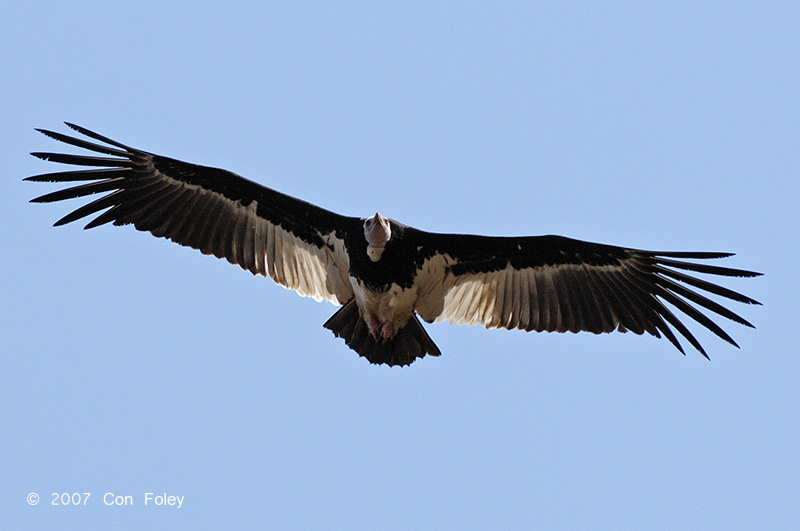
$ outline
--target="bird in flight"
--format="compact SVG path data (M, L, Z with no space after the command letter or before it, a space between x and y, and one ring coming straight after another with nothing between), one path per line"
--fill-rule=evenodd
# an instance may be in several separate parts
M531 331L608 333L617 330L666 338L683 354L675 330L707 358L704 348L665 302L735 346L736 342L698 307L751 328L750 322L700 292L748 304L761 304L751 298L698 277L691 273L752 278L760 273L697 262L732 255L718 252L657 252L593 243L557 236L497 237L426 232L400 223L378 213L366 218L343 216L256 183L225 170L192 164L133 148L73 124L66 125L93 141L38 128L50 138L103 156L34 152L33 157L83 168L27 177L27 181L79 184L31 200L44 203L106 193L55 222L56 227L98 213L85 227L133 224L135 228L221 258L305 296L342 306L324 325L370 363L404 366L426 355L441 355L419 320Z

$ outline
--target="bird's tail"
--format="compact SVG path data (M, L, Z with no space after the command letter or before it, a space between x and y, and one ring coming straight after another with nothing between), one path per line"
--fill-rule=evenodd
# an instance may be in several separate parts
M387 364L391 366L398 365L403 366L411 364L415 359L423 357L427 354L434 356L440 356L441 352L428 335L415 315L411 317L406 325L397 331L393 338L386 340L378 340L370 334L366 322L361 318L359 310L353 298L336 312L323 326L333 332L335 336L343 338L349 347L374 364Z

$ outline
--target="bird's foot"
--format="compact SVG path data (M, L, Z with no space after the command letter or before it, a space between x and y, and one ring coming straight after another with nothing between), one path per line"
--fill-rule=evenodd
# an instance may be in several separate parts
M391 319L382 324L380 329L382 340L386 340L390 339L393 335L393 323Z
M391 319L383 323L382 324L375 314L369 314L367 322L370 335L378 341L384 340L383 341L390 339L393 335L394 332L393 327L393 323Z
M370 335L377 340L381 332L381 323L377 318L375 314L371 313L368 316L367 323Z

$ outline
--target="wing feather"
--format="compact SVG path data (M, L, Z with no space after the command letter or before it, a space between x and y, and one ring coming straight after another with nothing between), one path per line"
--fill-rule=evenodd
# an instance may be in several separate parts
M540 283L540 272L535 270L531 270L528 295L530 310L530 317L528 326L524 329L527 331L541 331L541 308L542 298L539 293Z
M527 271L523 274L519 275L520 280L519 291L522 296L517 297L520 303L519 310L519 316L516 328L524 330L528 329L530 318L530 298L528 294L530 293L529 282L532 275L530 271Z
M589 283L584 274L582 267L576 266L565 269L569 278L566 279L572 299L576 300L576 304L572 305L574 319L570 328L570 332L576 333L582 330L592 330L601 329L597 316L597 312L593 307L593 303L590 292L588 290Z
M603 273L593 268L586 267L589 289L594 296L595 308L598 313L600 325L598 328L601 331L596 333L610 332L614 330L619 319L615 317L621 313L621 306L616 295L608 289L603 277Z
M31 176L28 181L66 183L87 182L38 197L33 202L51 202L104 194L61 218L56 224L60 226L97 213L84 228L90 228L109 223L116 225L133 224L135 228L224 259L253 273L268 276L283 286L319 300L343 303L353 297L348 277L349 263L344 242L347 231L361 228L359 219L339 215L257 184L227 171L187 163L135 149L73 124L66 124L92 141L46 130L38 130L52 139L105 156L37 152L32 154L43 160L88 168Z
M546 331L550 331L563 332L563 322L559 303L558 290L555 282L555 278L552 272L546 272L543 279L545 287L545 294L548 310L548 318Z
M426 233L419 231L419 237L425 258L418 270L420 284L427 286L418 303L418 312L427 321L447 321L470 325L480 324L489 328L521 329L530 331L607 333L615 330L666 337L679 351L684 352L673 329L706 357L706 352L682 320L665 305L668 304L727 342L737 346L733 338L700 309L752 327L749 322L723 305L704 296L699 291L738 302L760 304L749 297L679 270L709 275L752 277L760 273L688 261L728 257L730 253L688 252L654 252L591 243L554 236L503 238ZM445 263L445 267L432 267L433 261Z
M522 293L521 288L521 284L520 277L523 275L514 274L510 275L511 279L510 287L512 296L510 298L512 302L509 322L514 324L515 329L519 327L520 319L520 301L521 297L517 294Z

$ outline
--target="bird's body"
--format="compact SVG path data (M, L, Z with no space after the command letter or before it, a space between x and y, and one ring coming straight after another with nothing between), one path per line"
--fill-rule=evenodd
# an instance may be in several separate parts
M728 276L754 276L758 273L685 261L730 256L724 253L646 251L592 243L556 236L499 237L430 233L404 225L379 214L365 218L343 216L257 184L227 171L187 163L135 149L79 127L69 126L104 145L49 131L41 131L54 139L106 155L102 157L34 152L41 159L93 168L39 175L27 180L61 182L92 181L34 199L40 203L111 192L58 220L58 226L104 210L86 228L112 222L116 225L133 224L136 228L222 258L306 296L343 306L324 325L373 364L406 365L427 354L441 354L416 317L429 322L443 321L531 331L610 332L615 330L664 335L683 353L670 324L705 356L705 351L685 326L664 304L664 300L733 345L733 339L689 302L750 327L746 320L687 286L736 301L758 305L753 299L681 271Z

